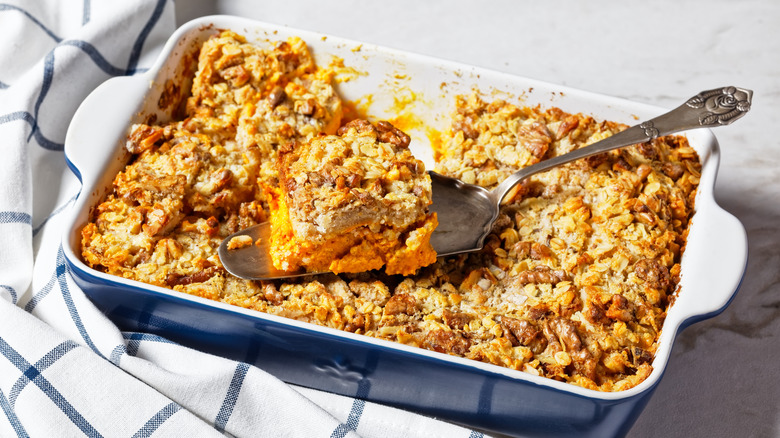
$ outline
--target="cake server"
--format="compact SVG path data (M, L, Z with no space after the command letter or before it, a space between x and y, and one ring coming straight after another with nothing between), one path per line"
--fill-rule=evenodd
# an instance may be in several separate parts
M533 175L573 161L628 146L653 140L658 137L696 128L712 128L729 124L742 117L750 110L753 91L742 88L729 86L700 92L675 109L650 120L641 123L595 143L521 169L508 177L495 188L490 190L430 171L432 186L432 204L429 210L436 212L439 224L431 238L431 242L439 257L481 250L499 214L500 206L513 187ZM246 229L227 237L219 247L218 254L225 269L233 275L246 279L267 280L318 274L311 272L298 271L292 272L278 270L272 264L267 245L270 240L270 223L266 222ZM241 248L229 250L226 246L231 239L243 235L250 236L253 242L261 242Z

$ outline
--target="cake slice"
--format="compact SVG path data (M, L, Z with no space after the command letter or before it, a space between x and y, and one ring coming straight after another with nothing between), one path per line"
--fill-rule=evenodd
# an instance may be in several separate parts
M321 135L307 142L291 143L279 151L278 161L279 185L268 195L272 228L271 243L271 257L275 268L293 272L302 268L308 271L359 272L378 269L384 266L386 273L408 275L436 261L436 254L430 243L430 237L437 224L436 214L428 211L431 200L431 182L422 162L414 158L408 147L410 138L388 122L371 123L365 120L355 120L340 128L337 135Z

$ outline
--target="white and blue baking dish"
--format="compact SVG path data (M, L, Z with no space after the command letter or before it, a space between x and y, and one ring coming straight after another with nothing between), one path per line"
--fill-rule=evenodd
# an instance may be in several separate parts
M663 375L677 334L691 323L716 315L727 306L739 287L747 262L747 240L743 224L716 204L713 194L720 156L718 142L708 129L684 133L701 158L703 169L687 246L684 254L678 295L665 320L650 377L637 386L626 391L603 393L506 368L269 315L101 273L86 266L80 255L80 230L88 220L91 209L103 199L113 179L129 159L122 145L132 123L154 119L161 123L171 119L189 86L200 43L221 29L232 29L253 41L280 40L295 35L307 41L319 65L328 65L336 56L359 74L337 85L343 99L365 105L367 113L379 119L397 115L400 95L406 97L402 108L423 122L421 126L444 131L455 94L467 93L475 87L490 94L520 99L526 105L556 106L566 111L629 124L661 114L664 109L519 77L320 34L228 16L201 17L179 28L171 37L154 66L142 75L109 79L85 99L72 120L65 143L66 159L84 186L70 213L69 225L63 237L63 249L74 279L97 306L122 329L151 332L203 351L254 364L288 382L395 406L492 432L516 436L623 436L634 423ZM425 132L411 130L416 155L432 168L432 153Z

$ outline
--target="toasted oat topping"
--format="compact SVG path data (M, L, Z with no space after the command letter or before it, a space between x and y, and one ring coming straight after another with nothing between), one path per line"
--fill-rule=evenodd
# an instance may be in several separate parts
M392 143L387 133L395 129L386 122L380 122L376 128L367 121L356 120L342 128L341 135L322 136L312 139L309 143L297 145L282 154L281 167L285 170L280 183L285 187L292 220L297 234L304 239L327 239L361 226L373 226L377 228L403 230L426 218L431 199L431 184L423 163L413 157L408 148L408 135L400 144ZM406 135L401 132L395 139Z
M361 159L333 161L332 167L311 173L293 171L288 175L293 211L319 232L335 232L346 225L327 215L328 207L348 206L362 189L366 201L415 192L401 166L385 167L409 140L391 129L370 129L359 124L344 128L348 138L331 138L341 125L341 103L326 72L315 66L302 40L294 39L266 46L251 44L232 32L224 32L203 45L186 118L166 125L133 127L126 146L135 158L115 179L113 192L98 206L82 232L83 257L89 265L109 273L251 309L502 366L598 390L617 391L635 386L649 375L665 315L679 282L680 264L701 169L697 155L683 137L667 137L582 160L531 177L511 194L482 252L443 258L407 277L380 272L320 276L287 281L255 282L234 278L223 271L216 249L224 236L267 218L267 200L262 188L277 187L276 155L290 140L305 143L314 138L310 159L323 163L361 151ZM489 188L517 169L613 135L625 126L551 108L528 108L506 101L486 102L475 94L457 98L450 132L436 151L436 170ZM377 209L388 224L404 223L406 215ZM327 185L344 194L335 201L314 189ZM313 191L295 201L296 189L309 184ZM304 201L319 199L319 208L308 211ZM416 203L410 199L398 203L400 212ZM409 176L423 171L407 164ZM430 196L423 187L420 197Z
M430 237L436 225L435 215L427 210L431 200L431 182L422 162L414 158L408 148L410 137L387 122L379 122L375 125L366 120L358 119L345 124L336 135L321 135L306 142L289 144L279 152L279 167L280 183L274 201L269 203L272 228L271 257L276 269L295 270L302 267L310 271L360 272L382 268L389 274L411 274L435 261L437 255L430 244Z

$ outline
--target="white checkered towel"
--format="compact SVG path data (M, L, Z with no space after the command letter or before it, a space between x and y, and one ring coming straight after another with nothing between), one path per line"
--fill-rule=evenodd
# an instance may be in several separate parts
M96 86L112 76L134 74L149 66L175 27L172 1L51 0L0 4L0 244L0 436L210 436L397 437L401 436L450 437L482 436L478 433L428 418L354 399L291 386L255 367L197 352L151 334L120 332L85 296L72 280L61 251L62 214L79 194L80 184L67 168L63 154L63 143L69 122L78 105Z

